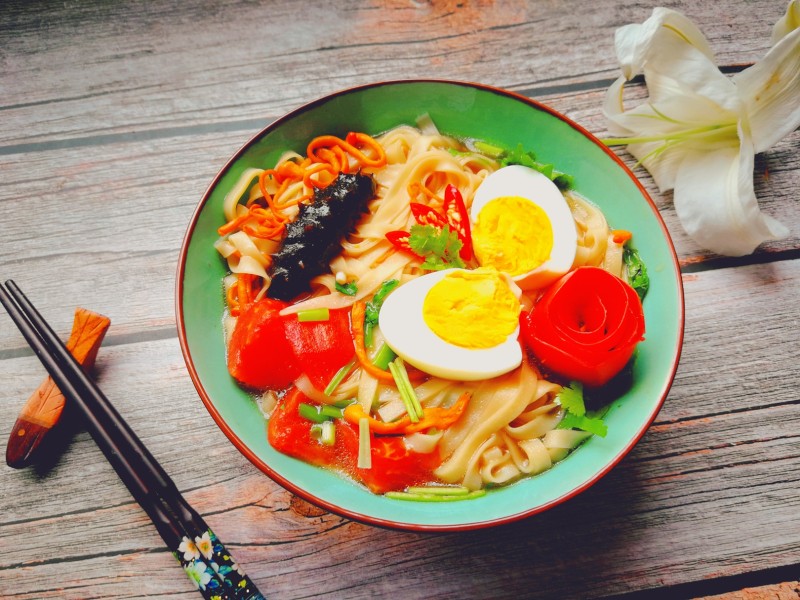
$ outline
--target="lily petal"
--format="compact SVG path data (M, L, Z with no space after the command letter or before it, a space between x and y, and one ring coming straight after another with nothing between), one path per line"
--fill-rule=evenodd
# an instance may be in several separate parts
M788 236L789 230L775 219L760 212L753 186L754 151L751 140L740 130L740 144L732 144L711 152L695 150L686 154L678 169L675 182L674 203L679 218L686 232L700 245L719 254L733 256L740 256L752 253L760 243Z
M800 28L800 2L797 0L790 0L785 14L775 25L772 33L771 44L774 45L781 39L797 28Z
M610 92L607 97L606 115L609 119L609 131L616 136L633 136L628 149L651 174L660 190L665 191L673 188L677 168L686 152L694 148L703 148L710 151L718 144L738 144L737 129L738 113L721 106L711 99L695 92L678 80L659 74L651 74L648 80L648 88L651 93L651 100L623 113L609 114ZM719 85L723 89L733 85L720 73Z
M641 24L629 24L618 29L615 33L615 45L617 56L625 78L629 80L636 75L642 72L645 64L654 54L652 45L660 45L662 36L669 31L700 51L714 64L714 55L705 37L693 22L680 13L670 9L658 7L653 10L651 17Z
M800 29L795 29L785 36L757 63L732 78L743 100L756 152L763 152L800 126Z

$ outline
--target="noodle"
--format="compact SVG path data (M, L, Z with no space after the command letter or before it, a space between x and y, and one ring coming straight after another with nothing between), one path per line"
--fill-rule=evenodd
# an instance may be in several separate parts
M368 143L361 149L363 168L374 175L377 196L369 203L369 211L341 243L341 251L330 263L330 272L311 279L312 296L285 308L281 315L319 308L342 309L369 298L389 279L410 280L421 274L420 264L407 254L398 252L385 236L388 232L407 229L415 223L408 203L416 195L441 212L445 188L451 183L461 191L468 210L478 185L499 166L493 159L469 151L457 140L437 133L433 125L425 131L402 125L374 139L385 153L385 167L374 167L375 151ZM522 366L503 376L472 384L431 377L415 385L414 392L423 407L449 407L465 390L473 394L458 422L434 435L416 434L408 440L429 452L438 447L443 461L433 473L443 482L463 485L473 490L508 483L520 477L545 471L590 435L579 431L555 429L565 413L555 399L562 386L542 378L525 360ZM247 169L224 199L223 211L227 222L216 245L232 274L260 277L260 297L269 285L270 255L279 249L281 224L298 213L298 204L309 201L315 187L327 181L334 167L353 168L354 155L345 156L352 138L321 148L321 137L309 145L309 159L292 152L283 155L273 170ZM578 246L573 268L585 265L601 266L619 277L622 273L622 244L615 242L602 211L571 191L564 195L578 230ZM354 397L365 411L389 422L407 413L397 388L380 380L357 365L344 383L339 385L330 402ZM349 281L359 282L354 296L335 292L339 272ZM305 173L289 184L289 173ZM309 163L314 146L313 158L329 162ZM536 300L534 296L522 299L529 304ZM236 285L227 280L226 289Z

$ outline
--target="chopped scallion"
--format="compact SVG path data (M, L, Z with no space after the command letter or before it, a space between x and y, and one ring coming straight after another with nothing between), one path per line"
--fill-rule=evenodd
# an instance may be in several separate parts
M481 489L463 494L450 494L448 495L442 494L399 492L388 492L384 495L389 498L400 500L423 502L444 502L466 500L481 497L487 494L485 490Z
M368 469L372 468L371 453L371 442L368 418L364 417L359 419L359 449L357 463L357 468Z
M373 365L381 369L386 370L390 362L392 362L397 356L389 346L383 343L376 354L372 361Z
M333 446L335 443L335 424L331 421L327 420L321 423L315 423L311 426L310 433L312 437L321 443L328 446Z
M301 417L316 423L321 423L329 419L329 417L320 413L320 410L316 406L304 403L300 403L298 406L298 412Z
M298 321L305 322L328 321L330 318L330 312L328 308L318 308L314 309L302 310L297 313Z
M324 395L331 395L350 372L355 365L355 359L339 369L324 390Z
M497 158L501 156L505 151L503 148L484 142L485 141L475 140L474 145L475 149L485 155L493 158Z
M415 393L407 372L404 361L399 356L394 362L397 366L404 385L409 395L409 398L414 408L414 411L420 420L423 416L423 409Z
M345 295L351 296L355 296L358 290L356 282L352 282L339 283L338 280L335 284L335 289L341 293Z
M333 446L335 443L335 433L336 431L334 423L331 421L327 421L321 424L321 433L320 440L322 444L329 446Z
M331 405L341 409L343 409L357 401L355 398L347 398L340 400L334 401Z
M342 418L343 414L343 409L333 406L328 405L324 405L319 410L320 414L326 417L331 418Z
M470 494L469 488L462 486L418 486L416 487L408 487L406 490L407 493L444 495L456 495L458 496Z
M401 398L405 406L408 415L411 421L415 423L419 421L419 419L413 399L410 397L414 396L413 389L409 390L406 386L402 375L396 362L391 362L388 366L397 386ZM410 388L410 381L408 385Z

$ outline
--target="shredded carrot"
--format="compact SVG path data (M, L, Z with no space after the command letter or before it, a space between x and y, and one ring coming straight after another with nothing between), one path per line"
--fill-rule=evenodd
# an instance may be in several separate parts
M218 228L218 235L223 236L228 234L234 231L239 228L242 224L250 218L250 214L251 213L247 212L233 219L224 225Z
M436 200L439 204L443 204L444 200L438 196L421 182L411 182L408 186L407 190L409 195L412 200L416 199L421 192L430 200Z
M236 285L232 285L228 288L226 296L226 300L229 310L231 316L238 316L240 312L237 293L238 289L238 284Z
M379 143L367 134L351 132L347 136L346 140L330 135L319 136L311 141L307 148L307 153L309 157L316 162L325 162L317 155L316 151L322 148L330 148L338 146L347 154L351 155L354 158L364 167L378 168L385 166L387 163L386 155ZM374 152L377 156L374 158L367 156L356 144L363 146Z
M377 169L388 164L385 152L379 143L367 134L352 132L343 139L331 135L319 136L310 142L307 149L308 156L302 159L295 157L285 160L272 169L266 169L259 174L257 187L260 194L247 202L248 213L240 215L226 223L217 230L221 237L240 229L251 236L263 239L280 239L291 217L285 213L286 209L302 203L313 202L315 189L328 186L341 173L347 173L361 169ZM286 194L289 187L302 183L304 188L301 194ZM277 190L271 194L268 188L270 183L277 185Z
M356 356L362 368L380 381L390 382L394 382L394 378L390 372L380 369L372 363L367 354L365 346L364 324L366 304L362 299L353 303L351 314L351 326L354 338Z
M242 310L254 301L257 294L258 276L249 274L239 273L237 276L237 282L229 288L227 296L228 303L231 316L238 316Z
M306 170L303 179L304 185L309 188L320 188L325 187L331 183L336 177L339 171L332 164L321 162L314 165ZM328 172L330 176L330 180L320 179L315 180L310 178L312 175L325 173L323 172Z
M614 243L619 244L623 244L632 238L632 232L625 230L613 230L612 233Z
M373 138L367 134L355 132L349 132L346 137L346 142L354 146L362 146L370 150L376 155L375 158L365 159L356 155L366 167L380 168L387 164L387 158L381 145ZM363 152L361 156L366 156Z
M412 422L410 416L406 415L397 421L389 422L381 421L370 416L359 403L354 403L344 408L343 417L348 423L358 424L361 418L367 418L371 432L378 434L408 434L423 431L431 428L446 429L456 422L462 415L471 397L471 393L464 392L450 408L436 407L426 407L422 418L416 423Z

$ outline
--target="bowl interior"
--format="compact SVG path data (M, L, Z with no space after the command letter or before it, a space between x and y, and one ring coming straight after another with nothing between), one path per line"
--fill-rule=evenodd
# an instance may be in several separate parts
M196 211L186 235L179 265L177 306L180 340L191 376L210 413L233 443L256 465L293 492L334 512L378 525L421 530L468 529L513 520L542 510L588 487L619 461L643 434L660 409L676 370L683 335L683 300L680 276L672 243L657 210L637 180L616 157L580 127L547 108L512 93L478 85L436 81L411 81L379 84L344 91L305 106L271 124L240 150L215 179ZM506 147L522 146L536 152L538 158L575 177L575 190L601 208L612 227L630 230L650 275L652 289L644 301L646 340L639 345L630 389L615 401L606 417L609 432L606 438L594 437L548 472L490 492L484 497L470 501L432 504L405 502L377 496L335 474L294 460L273 450L266 440L265 423L254 401L228 376L222 328L224 264L213 247L219 225L223 224L222 199L245 168L272 165L287 148L303 153L309 139L324 133L343 136L349 131L362 131L375 135L401 124L414 124L421 114L428 113L441 132L461 138L475 138Z

